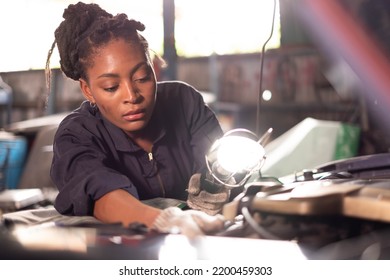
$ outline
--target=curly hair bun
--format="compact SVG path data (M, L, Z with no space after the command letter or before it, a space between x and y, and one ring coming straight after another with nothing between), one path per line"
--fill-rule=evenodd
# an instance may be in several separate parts
M96 4L87 4L80 2L76 4L71 4L64 10L63 17L68 23L72 22L76 23L76 25L81 32L89 28L92 23L101 17L110 18L114 16L101 8Z
M101 18L113 18L112 14L109 13L102 9L96 4L87 4L80 2L76 4L70 4L64 11L63 16L64 20L56 30L55 33L56 42L60 52L61 68L65 75L72 79L77 80L81 77L78 52L78 44L96 22Z
M138 43L148 53L148 42L136 31L142 31L146 28L142 23L133 19L129 20L126 14L122 13L114 16L106 11L96 4L86 4L80 1L76 4L70 4L63 12L63 20L54 32L55 40L48 54L46 68L49 69L50 56L56 43L60 56L60 63L62 72L68 77L74 80L78 80L81 78L86 78L86 70L92 63L93 56L99 48L114 38L116 39L120 38Z

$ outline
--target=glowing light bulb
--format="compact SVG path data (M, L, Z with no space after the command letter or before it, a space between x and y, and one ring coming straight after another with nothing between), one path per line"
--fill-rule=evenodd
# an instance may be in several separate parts
M206 156L206 162L208 171L205 175L207 181L212 184L228 186L232 188L242 186L255 170L259 170L264 162L265 158L265 151L261 143L262 139L258 140L256 135L251 131L244 129L234 129L224 134L224 136L216 141L212 146Z
M226 170L230 172L234 172L249 171L258 166L260 162L263 158L265 153L264 148L257 142L251 139L245 137L239 136L228 136L221 139L218 150L217 157L218 162L221 167Z

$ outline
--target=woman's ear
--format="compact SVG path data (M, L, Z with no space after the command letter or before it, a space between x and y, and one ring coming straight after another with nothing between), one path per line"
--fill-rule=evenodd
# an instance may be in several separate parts
M79 81L80 83L80 87L83 94L86 99L92 103L95 103L95 101L88 84L84 79L80 79Z

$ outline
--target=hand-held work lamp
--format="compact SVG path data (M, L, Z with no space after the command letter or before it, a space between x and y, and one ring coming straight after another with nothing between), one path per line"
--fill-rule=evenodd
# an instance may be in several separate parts
M233 188L242 186L254 171L261 169L265 159L265 151L260 141L265 137L263 137L259 140L253 132L245 129L234 129L227 132L211 146L210 150L206 155L206 163L208 171L204 179L208 185L208 189L211 188L217 189L222 186Z

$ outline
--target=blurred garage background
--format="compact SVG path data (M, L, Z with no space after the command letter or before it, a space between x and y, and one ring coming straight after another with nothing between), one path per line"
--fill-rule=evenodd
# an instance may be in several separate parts
M269 172L277 176L319 162L304 161L307 156L324 161L354 156L389 152L387 101L389 92L390 2L383 0L324 0L320 1L296 0L212 0L157 0L139 1L99 0L93 1L112 13L122 12L146 24L144 35L149 40L152 49L166 60L167 68L160 68L156 61L156 70L159 80L179 79L193 85L203 93L206 101L217 114L225 130L240 127L254 131L260 136L272 126L273 130L268 150L270 161L277 159L273 166L287 164L293 169L285 170L269 167ZM15 145L4 150L0 159L4 170L9 171L16 166L17 170L3 184L12 188L40 187L51 184L47 172L50 161L50 145L56 125L70 111L78 107L83 100L78 83L68 79L62 75L54 58L51 66L53 70L51 92L47 92L44 69L47 53L53 40L54 29L61 20L63 8L78 1L53 0L15 0L0 2L2 32L0 48L0 98L1 112L0 125L4 134L0 143L9 143L9 138ZM47 134L38 138L43 129Z

